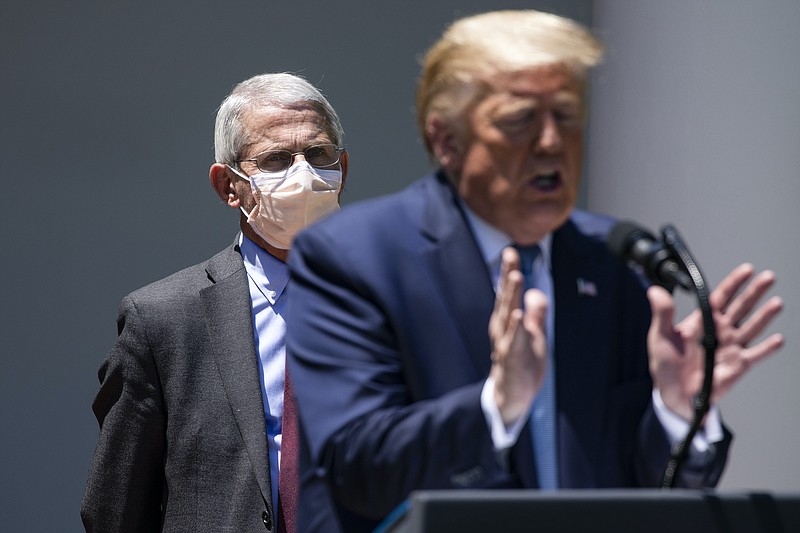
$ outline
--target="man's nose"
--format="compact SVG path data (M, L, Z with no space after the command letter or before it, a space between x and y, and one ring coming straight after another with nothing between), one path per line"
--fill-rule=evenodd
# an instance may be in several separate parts
M545 113L543 119L542 127L537 142L537 150L547 153L558 151L562 145L562 136L556 119L552 113Z
M302 161L306 161L306 160L304 152L294 152L296 153L291 153L290 158L290 166L294 164L297 160Z

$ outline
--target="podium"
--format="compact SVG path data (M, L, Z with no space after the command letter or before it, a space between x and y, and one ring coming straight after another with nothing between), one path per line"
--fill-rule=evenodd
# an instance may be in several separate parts
M578 490L547 492L524 490L456 490L415 492L375 531L383 533L443 533L460 532L509 533L722 533L800 533L800 494L732 493L675 489L667 491L646 489L616 490Z

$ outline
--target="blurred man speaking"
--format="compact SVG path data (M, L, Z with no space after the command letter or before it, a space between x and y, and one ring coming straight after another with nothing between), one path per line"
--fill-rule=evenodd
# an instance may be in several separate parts
M674 325L672 296L659 287L647 288L639 276L612 256L604 242L614 220L574 209L582 170L587 70L601 60L601 45L585 28L568 19L535 11L500 11L457 20L425 55L417 97L418 128L438 169L400 193L352 207L299 235L290 262L294 285L289 304L292 324L287 339L289 368L295 381L309 464L304 468L300 520L311 520L315 506L306 496L322 486L332 494L345 531L367 531L416 489L531 487L543 489L658 486L673 443L683 437L702 375L701 321L697 313ZM783 306L777 297L758 304L775 279L770 271L756 276L748 264L735 268L712 294L720 341L715 402L754 364L778 349L784 340L778 335L755 341ZM721 476L731 438L714 408L695 440L677 484L684 487L713 487Z

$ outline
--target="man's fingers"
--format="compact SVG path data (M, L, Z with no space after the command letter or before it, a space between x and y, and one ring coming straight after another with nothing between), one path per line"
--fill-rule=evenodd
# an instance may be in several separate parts
M531 289L526 291L524 295L525 305L525 323L527 329L536 335L544 335L546 328L546 320L548 303L546 297L542 291L535 289Z
M770 271L764 271L757 275L740 294L733 299L728 305L724 312L727 317L730 324L736 325L748 315L757 305L760 300L769 289L774 285L776 278L774 273Z
M784 345L784 339L783 335L777 333L770 336L749 348L746 352L746 357L749 363L749 367L761 361L779 350Z
M709 298L713 308L718 311L725 311L737 292L749 278L753 275L754 269L752 265L748 263L743 263L732 270L719 284L712 292Z
M745 350L736 353L729 357L723 352L717 359L714 372L714 386L713 401L717 402L755 365L778 351L784 344L784 336L776 333Z
M761 334L770 325L772 321L783 309L783 302L780 297L774 296L766 302L751 315L738 329L738 342L743 346L748 344Z
M659 332L663 337L668 338L672 336L674 327L673 324L675 309L673 298L667 290L659 286L654 285L648 288L647 296L650 303L652 312L651 331Z
M490 336L495 339L504 334L508 327L509 316L512 311L519 308L523 283L523 275L518 271L519 265L519 260L516 250L508 248L503 251L502 258L500 276L493 312L490 318L489 328Z

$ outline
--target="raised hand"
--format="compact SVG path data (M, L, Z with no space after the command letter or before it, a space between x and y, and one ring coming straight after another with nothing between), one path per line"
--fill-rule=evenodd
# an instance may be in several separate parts
M735 268L710 295L718 342L711 403L718 402L752 366L776 352L784 343L783 335L776 333L754 343L782 309L783 301L775 295L759 306L760 301L776 281L772 271L764 271L755 276L753 266L746 263ZM672 411L688 420L693 416L692 397L698 393L702 384L705 352L701 344L703 332L702 318L699 310L694 311L677 325L673 326L675 309L672 296L661 287L653 286L648 291L653 316L648 338L650 372L664 402Z
M521 305L524 280L519 268L519 256L515 249L507 248L503 251L499 284L494 307L489 323L489 334L492 345L492 367L490 373L495 383L495 400L505 424L511 424L525 414L542 385L545 373L547 346L545 335L545 323L547 308L547 299L541 291L534 289L526 290L524 312Z

